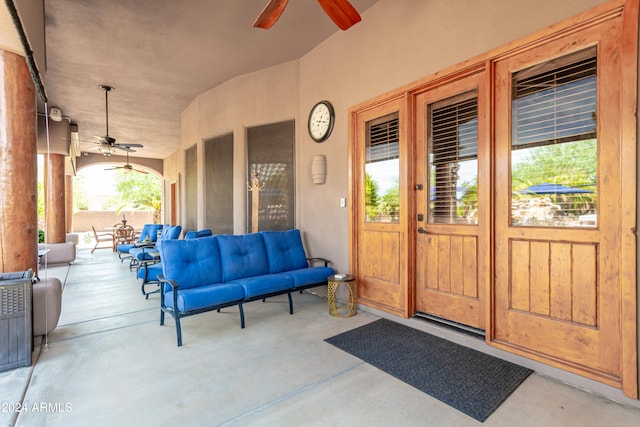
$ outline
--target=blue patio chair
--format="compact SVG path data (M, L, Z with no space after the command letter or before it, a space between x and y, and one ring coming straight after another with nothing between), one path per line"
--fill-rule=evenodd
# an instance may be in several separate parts
M130 249L145 245L150 245L154 244L157 240L158 236L158 231L162 231L163 225L161 224L145 224L142 229L135 243L121 244L117 246L117 251L119 257L122 263L124 259L131 258Z
M162 273L162 263L158 256L158 259L143 261L141 262L136 276L141 280L141 291L147 300L148 299L148 295L159 292L159 288L155 289L152 291L147 291L146 288L149 284L159 286L158 275ZM192 231L188 231L184 237L186 240L212 236L213 234L210 229L202 229L204 230ZM161 245L162 239L159 239L157 245ZM159 249L156 245L156 249L159 253Z
M160 245L163 240L179 238L182 228L181 226L164 225L156 241L139 244L129 250L129 254L131 255L130 265L130 269L140 266L142 262L158 261L159 255L158 245Z

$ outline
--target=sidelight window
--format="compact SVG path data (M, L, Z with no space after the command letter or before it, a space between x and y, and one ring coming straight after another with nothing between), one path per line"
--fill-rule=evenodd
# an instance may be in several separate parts
M366 122L365 180L365 213L367 222L386 222L395 223L399 222L400 206L400 195L399 130L399 116L397 112Z

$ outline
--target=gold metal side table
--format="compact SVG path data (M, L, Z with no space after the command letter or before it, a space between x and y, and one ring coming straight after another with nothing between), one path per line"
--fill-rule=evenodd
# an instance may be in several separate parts
M333 275L328 277L328 301L329 313L331 316L344 318L351 317L357 314L357 291L355 277L347 274L345 275ZM340 284L346 285L349 294L346 305L337 307L335 295ZM347 310L343 315L339 310Z

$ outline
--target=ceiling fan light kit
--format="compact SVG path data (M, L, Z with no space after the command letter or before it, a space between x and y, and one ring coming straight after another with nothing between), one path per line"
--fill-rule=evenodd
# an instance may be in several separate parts
M115 153L115 149L108 145L102 145L99 147L99 151L105 156L110 156Z
M145 171L132 168L134 167L129 163L129 155L127 151L126 158L126 162L125 164L121 166L116 166L111 168L107 168L104 170L113 170L122 169L124 174L128 174L134 171L142 174L146 174L149 172Z

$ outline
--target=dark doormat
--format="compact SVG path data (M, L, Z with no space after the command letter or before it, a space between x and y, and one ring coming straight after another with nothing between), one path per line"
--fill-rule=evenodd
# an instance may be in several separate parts
M449 405L463 413L481 422L487 419L532 372L532 370L409 327L385 319L381 319L327 339L325 341Z

